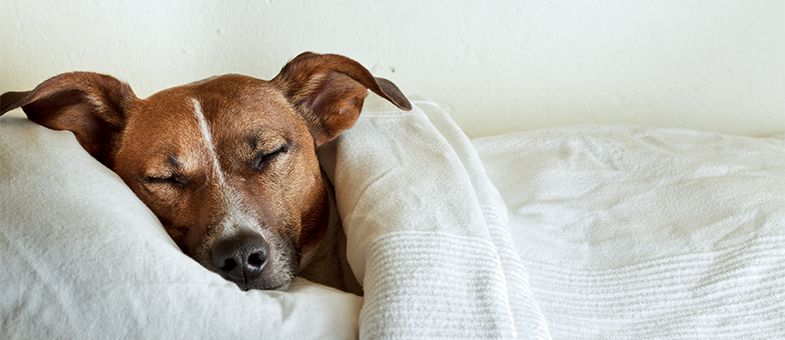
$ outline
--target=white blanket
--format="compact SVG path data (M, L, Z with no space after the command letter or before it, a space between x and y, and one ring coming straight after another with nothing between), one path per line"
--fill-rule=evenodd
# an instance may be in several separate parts
M785 138L748 138L690 131L623 126L585 126L519 133L473 141L491 177L509 208L512 236L529 273L533 294L545 314L553 339L785 339Z
M335 186L336 198L348 240L348 258L354 272L364 287L365 298L360 318L360 337L368 339L469 339L484 338L513 339L549 339L545 321L528 287L526 273L510 241L506 209L499 195L488 179L472 145L447 114L432 103L414 100L415 110L403 112L374 96L370 96L361 117L352 129L343 133L322 155L323 163Z

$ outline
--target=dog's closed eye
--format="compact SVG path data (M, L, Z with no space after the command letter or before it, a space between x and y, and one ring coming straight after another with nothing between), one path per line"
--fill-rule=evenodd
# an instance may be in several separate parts
M261 170L263 169L279 156L284 154L289 151L289 147L286 143L269 152L261 152L252 160L251 167L257 170Z
M170 186L176 188L181 188L185 187L188 183L188 179L182 176L176 175L160 176L162 175L153 175L149 176L146 176L145 179L146 184L153 185L165 185Z

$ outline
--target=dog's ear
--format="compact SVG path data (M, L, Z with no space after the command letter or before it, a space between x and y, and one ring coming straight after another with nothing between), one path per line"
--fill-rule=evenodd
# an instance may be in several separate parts
M370 72L356 61L339 55L305 52L286 64L272 82L280 88L293 106L308 124L317 147L333 139L341 132L353 126L358 118L369 89L407 112L412 108L410 102L392 82L382 78L374 78Z
M84 72L76 72L58 75L44 82L31 91L25 92L8 92L0 96L0 115L17 108L21 107L30 120L52 129L72 131L83 148L106 165L108 149L113 137L121 130L125 122L125 110L137 98L129 86L110 76Z

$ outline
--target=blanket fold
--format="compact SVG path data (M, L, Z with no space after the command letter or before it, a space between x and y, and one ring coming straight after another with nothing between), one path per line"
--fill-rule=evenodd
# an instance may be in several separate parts
M345 132L328 148L334 157L335 164L324 166L336 187L336 199L348 240L348 261L365 291L364 305L360 317L360 337L366 339L394 339L417 338L443 339L480 338L518 338L549 339L547 325L528 287L528 277L510 241L505 205L487 177L477 155L468 139L436 104L415 99L415 110L403 112L372 95L367 100L365 109L355 127Z

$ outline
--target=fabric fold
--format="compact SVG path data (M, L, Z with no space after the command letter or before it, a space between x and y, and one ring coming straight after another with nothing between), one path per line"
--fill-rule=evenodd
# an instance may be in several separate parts
M529 290L525 270L514 251L506 227L506 207L485 174L482 166L468 139L439 107L424 100L414 100L415 109L404 113L371 94L357 124L333 142L334 164L324 166L336 187L336 199L348 240L347 258L365 291L364 304L360 317L360 337L367 339L394 339L417 338L447 339L490 338L506 339L519 338L549 339L547 324Z

